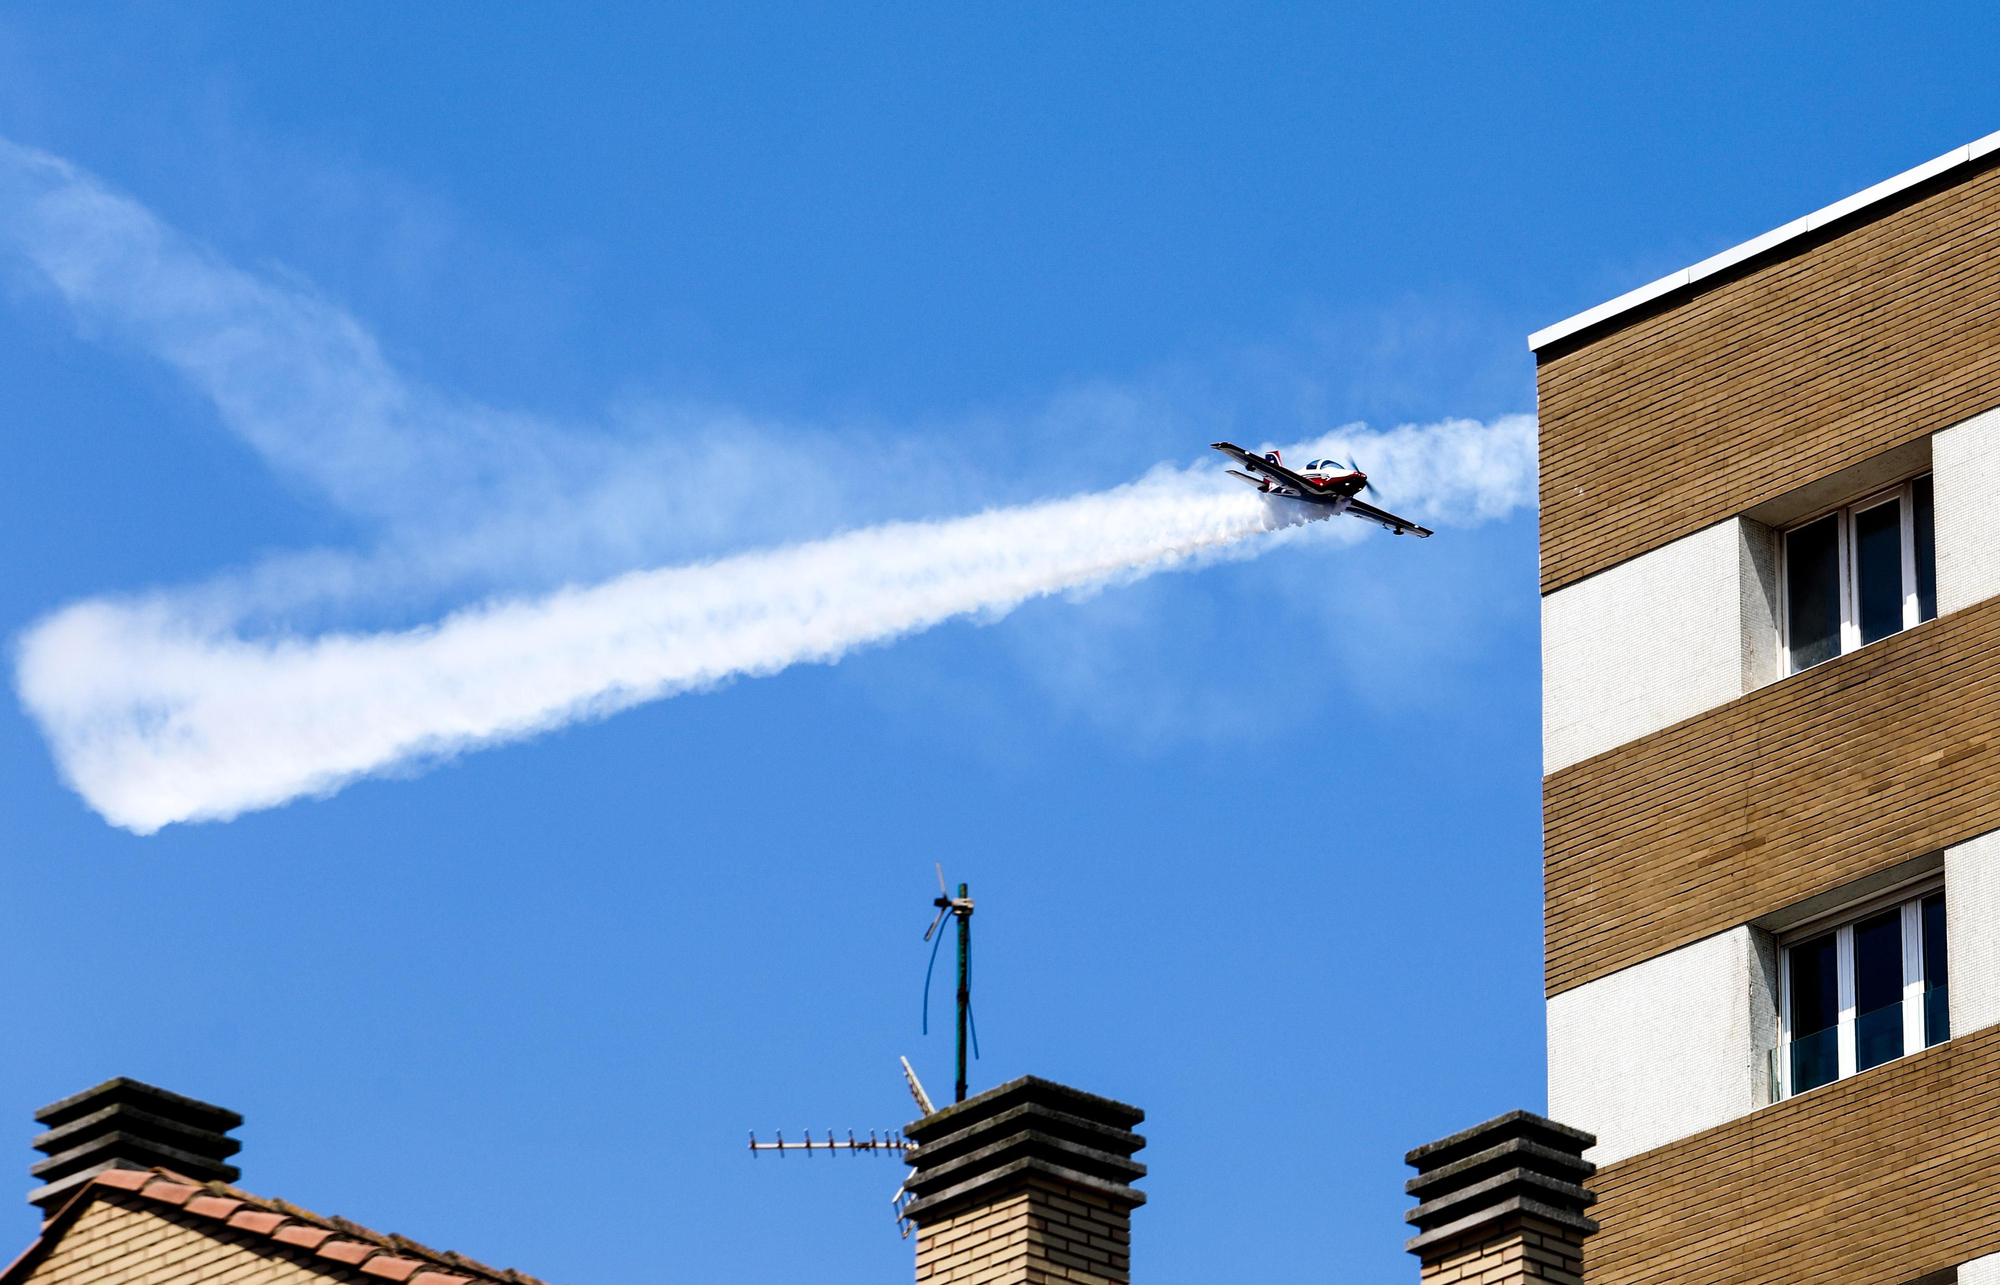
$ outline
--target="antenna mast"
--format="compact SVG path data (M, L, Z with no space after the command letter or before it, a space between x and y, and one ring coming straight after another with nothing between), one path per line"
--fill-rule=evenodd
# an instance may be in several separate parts
M939 863L937 869L941 895L933 903L938 909L938 915L924 937L928 942L947 916L956 917L958 966L957 991L957 1032L955 1101L963 1102L967 1095L967 1048L970 1007L970 920L975 907L965 883L959 883L957 898L950 897Z

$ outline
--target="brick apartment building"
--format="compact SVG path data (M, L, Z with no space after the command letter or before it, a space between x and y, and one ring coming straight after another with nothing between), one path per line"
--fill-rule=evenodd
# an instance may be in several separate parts
M1596 1136L1589 1285L1837 1281L1847 1285L2000 1282L2000 774L2000 133L1534 335L1540 400L1549 1116Z

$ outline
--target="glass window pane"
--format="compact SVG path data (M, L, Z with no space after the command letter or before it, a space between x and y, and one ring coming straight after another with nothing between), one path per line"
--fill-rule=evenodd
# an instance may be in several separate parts
M1940 1043L1950 1038L1948 1006L1948 970L1945 921L1945 894L1937 893L1923 900L1921 909L1925 990L1925 1047Z
M1790 965L1791 1033L1794 1039L1836 1026L1838 1019L1838 982L1834 935L1830 933L1791 948L1789 952Z
M1917 479L1912 485L1913 519L1917 588L1920 620L1933 619L1937 616L1934 521L1934 491L1932 477Z
M1789 1048L1792 1090L1795 1094L1834 1081L1838 1076L1838 986L1835 935L1829 934L1790 948L1789 957L1792 1037Z
M1902 911L1898 907L1863 921L1854 928L1857 1069L1866 1069L1900 1056L1905 1052L1901 1003L1903 990Z
M1840 654L1840 609L1838 577L1838 516L1831 516L1789 533L1786 548L1786 579L1791 670L1796 673Z
M1793 1040L1790 1046L1792 1093L1801 1093L1838 1079L1838 1027L1829 1027L1814 1034Z
M1859 512L1854 515L1856 568L1861 640L1865 645L1891 635L1903 628L1903 600L1900 502L1892 502Z
M1866 1070L1904 1055L1905 1036L1901 1001L1894 1005L1857 1017L1856 1030L1857 1070Z
M1857 1013L1866 1014L1900 1001L1903 992L1902 917L1900 907L1883 912L1857 924L1854 930L1856 1006Z

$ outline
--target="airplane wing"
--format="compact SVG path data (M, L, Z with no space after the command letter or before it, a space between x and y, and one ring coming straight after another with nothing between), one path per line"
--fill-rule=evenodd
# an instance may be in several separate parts
M1349 502L1345 510L1347 514L1380 524L1398 536L1407 533L1427 538L1434 533L1430 530L1400 518L1384 510L1374 507L1356 499Z
M1290 469L1228 442L1212 443L1212 448L1231 456L1247 467L1264 474L1280 485L1291 489L1300 498L1319 499L1323 493L1322 489Z
M1311 502L1336 506L1336 511L1377 523L1397 535L1414 534L1422 538L1432 536L1432 531L1356 499L1350 499L1338 493L1329 493L1294 471L1228 442L1212 443L1212 448L1225 453L1249 468L1268 477L1294 497Z

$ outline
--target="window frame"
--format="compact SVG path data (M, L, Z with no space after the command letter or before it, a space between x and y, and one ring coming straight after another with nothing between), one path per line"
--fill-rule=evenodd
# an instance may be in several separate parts
M1923 902L1947 889L1942 875L1933 874L1822 914L1786 930L1777 938L1777 1038L1773 1061L1773 1102L1836 1084L1862 1072L1858 1065L1858 1010L1854 936L1856 926L1892 908L1900 910L1903 981L1901 992L1903 1045L1901 1059L1935 1046L1926 1044L1925 1007L1926 976L1923 943ZM1831 931L1835 937L1837 1066L1835 1078L1805 1091L1793 1089L1792 1048L1793 1005L1791 954L1794 947L1826 936ZM1943 967L1949 985L1950 962L1947 949Z
M1792 629L1790 543L1792 535L1831 516L1837 519L1836 536L1839 613L1839 651L1829 661L1852 653L1869 644L1862 642L1854 519L1889 502L1899 504L1900 556L1903 621L1896 634L1922 625L1921 581L1917 568L1915 483L1935 475L1927 471L1788 524L1777 532L1779 617L1777 633L1778 669L1783 678L1808 671L1792 667Z

